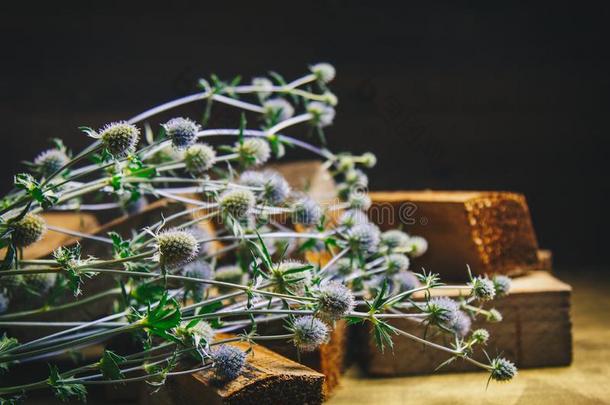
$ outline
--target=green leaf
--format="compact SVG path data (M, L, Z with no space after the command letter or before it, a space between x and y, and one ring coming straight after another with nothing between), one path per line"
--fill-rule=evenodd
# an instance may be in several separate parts
M109 350L105 350L101 360L100 361L98 366L101 372L106 379L111 380L117 380L125 378L119 366L126 361L125 357L119 355Z
M47 381L48 384L52 389L56 397L65 403L74 397L82 402L86 402L87 391L84 385L62 380L61 376L56 366L49 364L50 375Z

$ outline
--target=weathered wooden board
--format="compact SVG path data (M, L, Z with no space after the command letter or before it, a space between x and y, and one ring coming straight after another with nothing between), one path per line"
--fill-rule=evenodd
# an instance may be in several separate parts
M414 261L414 268L422 268L442 275L444 279L465 279L467 263L475 274L501 273L515 275L539 268L538 246L528 207L524 195L507 192L445 191L397 191L395 192L374 192L370 194L374 204L369 213L372 221L383 229L394 228L401 226L408 232L425 237L429 243L429 250L426 254Z
M172 377L160 391L151 395L151 387L145 387L140 398L141 405L203 404L207 405L218 404L284 404L288 405L303 404L320 404L324 401L323 388L324 375L298 363L284 357L262 346L256 345L248 356L244 372L234 380L223 384L214 380L213 371L209 370ZM231 344L245 351L250 347L247 343L238 342Z
M524 276L514 279L511 294L494 302L494 307L502 313L504 319L501 323L475 322L472 329L482 327L490 331L491 337L486 349L491 356L501 353L504 357L512 359L520 368L568 365L572 359L572 341L570 311L571 287L557 279L545 271L534 271ZM394 351L388 350L383 354L377 349L368 332L362 328L359 343L368 348L367 353L360 359L367 372L377 376L392 376L429 373L434 372L437 366L448 358L447 354L421 345L403 336L394 337L395 344ZM424 333L424 327L404 319L390 321L394 326L421 337ZM439 372L477 370L472 364L462 361L457 361L439 370ZM443 335L438 335L433 341L446 345L452 343ZM442 295L459 296L459 291L446 290ZM485 361L484 355L480 352L475 358Z

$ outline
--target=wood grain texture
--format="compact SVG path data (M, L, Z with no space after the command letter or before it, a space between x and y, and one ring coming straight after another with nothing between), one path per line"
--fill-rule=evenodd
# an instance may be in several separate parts
M518 275L538 268L538 246L528 207L524 195L507 192L450 191L397 191L395 192L374 192L370 194L374 204L369 213L371 220L383 229L395 228L401 226L411 233L425 237L429 243L429 252L413 262L413 268L423 268L442 275L444 279L463 279L466 275L465 265L468 264L474 274L499 273Z
M493 305L502 313L504 319L501 323L474 322L473 329L480 327L487 329L492 335L486 349L491 355L499 353L512 360L521 368L568 365L572 360L572 339L570 311L571 287L544 271L534 271L525 276L514 279L510 295L494 301ZM423 346L405 337L399 336L394 338L395 344L394 351L379 352L367 331L361 330L366 335L361 335L362 346L368 348L368 352L360 360L368 374L379 376L391 376L430 373L434 372L437 366L448 358L446 354ZM392 320L390 324L418 336L423 336L425 328L407 320ZM440 372L459 371L475 371L476 367L464 361L457 361L439 370ZM451 343L447 336L438 334L431 339L435 342L446 345ZM459 296L459 290L446 290L435 295ZM484 361L486 357L480 352L475 358Z

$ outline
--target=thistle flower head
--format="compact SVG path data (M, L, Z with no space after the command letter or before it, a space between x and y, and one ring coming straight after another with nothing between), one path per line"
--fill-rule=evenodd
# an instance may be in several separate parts
M46 177L56 172L62 167L69 162L69 158L63 150L55 149L50 149L40 153L35 159L34 163L39 173Z
M214 280L228 283L237 284L242 284L244 278L244 274L241 268L237 266L233 265L228 265L217 268L214 274Z
M271 271L274 284L273 289L279 293L291 293L296 295L300 295L304 294L311 281L312 275L310 269L305 269L308 265L298 260L285 260L274 266L274 267Z
M386 231L381 234L381 244L391 249L400 248L404 248L408 246L409 239L409 235L402 231L393 229L395 230L390 230Z
M322 215L322 211L318 203L311 198L305 195L298 198L292 205L292 220L296 223L304 225L316 225L320 220Z
M334 79L336 75L336 70L332 64L326 63L318 63L310 66L310 70L316 77L320 81L324 83L328 83Z
M271 148L266 140L261 138L245 138L242 143L238 142L235 145L235 151L239 156L244 166L259 166L266 162L271 156Z
M169 120L169 121L162 125L168 138L170 139L174 148L180 150L185 149L193 145L197 139L197 132L201 129L200 125L190 119L181 117L177 117Z
M196 335L197 339L205 341L208 344L212 342L216 333L214 329L208 322L201 320L195 325L192 329L193 334Z
M378 248L380 240L380 232L378 227L370 223L364 223L362 224L358 224L349 229L346 233L347 241L350 246L355 253L364 255L368 255L375 252Z
M370 197L366 193L360 192L352 192L349 196L348 201L350 208L355 209L363 210L365 211L369 209L372 203Z
M386 257L386 264L387 270L385 271L389 274L394 274L408 270L410 263L409 259L406 255L398 253L392 253Z
M338 282L331 281L321 286L317 295L317 315L323 320L330 322L337 320L341 318L353 310L355 303L354 296L351 290L344 285Z
M510 361L504 358L499 357L492 360L491 365L491 379L501 382L505 382L510 380L515 377L518 373L517 367Z
M365 213L360 210L351 209L342 213L339 219L339 224L341 227L350 228L356 225L369 223L368 218Z
M503 275L494 275L493 279L492 279L496 294L497 297L502 297L508 295L511 287L512 281L510 277Z
M345 179L346 183L354 187L362 189L368 187L368 177L362 170L358 169L350 169L345 174Z
M338 99L336 95L329 91L325 91L322 96L324 97L324 102L325 102L331 106L335 107L338 103Z
M363 154L361 158L363 163L365 167L370 168L374 167L375 166L377 162L377 158L374 154L370 152L367 152Z
M249 171L243 172L239 179L239 183L246 186L259 188L262 189L258 192L260 199L273 205L277 205L283 203L289 195L291 190L289 185L283 176L276 172L271 170L268 170L264 172Z
M294 108L289 102L282 98L273 98L266 100L263 104L263 108L265 116L269 118L276 118L277 121L282 121L292 117L294 114Z
M408 291L417 288L421 286L421 283L414 273L410 271L401 271L393 276L392 280L395 284L400 292Z
M8 296L5 294L1 292L0 293L0 314L1 314L5 313L8 309L9 303L10 302Z
M347 275L351 274L354 268L353 265L352 260L348 258L343 257L336 261L333 266L332 269L336 274L343 275Z
M425 310L427 314L427 322L434 325L441 325L447 327L449 327L457 322L456 321L459 315L459 306L457 302L447 297L434 297L427 302Z
M12 240L17 247L26 247L40 240L47 229L46 224L43 218L35 214L28 213L21 219L11 224L13 230L12 235Z
M455 319L453 323L449 325L450 329L454 331L454 332L458 337L463 338L469 333L472 323L471 318L463 311L459 310Z
M255 205L255 196L251 191L244 189L231 189L233 190L228 190L219 196L218 202L221 209L225 214L229 214L237 219L245 219L252 211Z
M503 320L503 316L502 315L497 309L493 308L491 309L490 309L488 313L487 320L491 322L500 322Z
M263 188L265 181L265 177L263 172L249 170L243 172L240 176L238 182L242 185L255 188Z
M222 344L210 351L210 356L213 362L213 368L216 378L220 381L230 381L235 379L241 374L246 362L246 353L238 348L228 345Z
M208 262L204 260L195 260L183 266L182 273L186 277L198 279L210 279L212 276L212 270ZM203 293L205 292L209 285L204 283L192 281L185 281L184 284L186 290L193 292L195 300L199 300L203 297Z
M479 344L485 344L489 341L490 336L489 332L485 329L477 329L472 332L471 336L474 341Z
M56 274L48 273L49 274L41 273L31 273L23 276L23 280L30 290L41 296L44 296L50 291L54 284L56 279Z
M181 230L168 230L157 235L156 238L160 260L162 264L170 268L175 268L183 265L191 261L197 256L199 249L198 243L195 237L189 232Z
M271 90L273 87L272 81L267 78L263 77L256 77L252 79L252 86L262 89L257 92L257 93L261 99L267 99L271 94Z
M489 301L494 299L496 293L493 281L485 277L478 276L472 279L472 280L469 284L472 290L472 295L481 301Z
M426 253L428 247L428 243L426 239L420 236L410 236L408 242L409 247L410 245L410 250L409 255L415 258L419 257Z
M120 158L128 155L134 152L140 136L140 130L135 126L123 121L111 123L100 130L100 139L104 148L115 157Z
M200 176L213 167L216 161L216 152L212 147L206 144L195 144L186 149L184 156L184 160L186 171L196 177Z
M329 338L329 328L324 322L312 316L303 316L295 319L290 328L294 334L293 341L295 345L299 350L307 352L315 350L317 348L322 344L327 342Z
M307 104L307 112L312 115L311 121L312 125L322 127L328 126L332 124L336 113L333 107L321 102L313 101Z

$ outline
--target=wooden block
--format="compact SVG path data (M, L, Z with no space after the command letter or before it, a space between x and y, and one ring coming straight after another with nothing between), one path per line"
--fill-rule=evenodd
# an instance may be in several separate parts
M536 270L538 265L538 247L527 204L523 195L509 192L421 191L399 191L395 192L371 192L373 206L369 212L372 221L384 229L395 228L402 225L407 232L425 237L429 243L429 250L426 254L414 261L413 269L423 268L442 275L444 279L465 279L467 263L475 274L502 273L512 275L522 274L529 270Z
M473 323L473 329L480 327L487 329L492 334L486 349L491 356L499 353L515 362L520 368L569 365L572 359L572 342L570 312L571 287L544 271L535 271L513 280L513 287L509 296L494 301L494 305L502 314L504 318L500 323L477 322ZM378 376L391 376L432 373L436 367L448 358L446 354L430 348L424 349L422 345L402 336L394 336L394 353L388 351L381 353L370 338L370 332L365 336L360 336L360 344L368 348L368 352L361 360L368 373ZM392 325L421 337L424 332L424 327L404 319L391 321ZM472 364L462 361L456 361L438 371L440 372L477 370ZM448 345L450 341L446 335L438 335L432 340L438 343ZM458 291L445 290L441 295L458 296ZM479 352L474 358L485 362L485 355Z
M220 383L214 380L212 371L208 370L188 375L175 376L167 380L163 393L157 398L158 393L151 395L145 392L141 397L141 404L153 405L168 404L203 404L207 405L218 404L285 404L289 405L302 404L319 404L323 402L323 375L300 364L284 357L264 347L257 345L248 357L244 372L234 380L227 383ZM230 344L245 350L249 348L247 343L238 342Z

